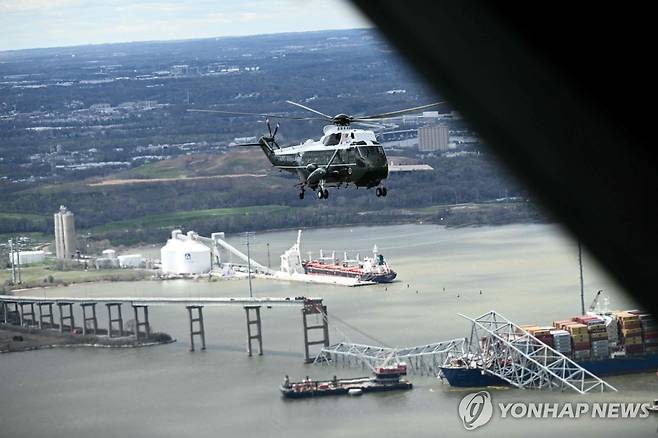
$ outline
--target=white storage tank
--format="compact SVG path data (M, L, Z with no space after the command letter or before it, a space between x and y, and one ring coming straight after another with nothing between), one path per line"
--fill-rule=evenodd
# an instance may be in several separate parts
M41 250L36 251L21 251L12 254L12 259L13 263L17 265L20 260L20 264L23 265L35 264L43 262L45 258L45 252Z
M181 251L177 258L178 273L185 274L198 274L211 272L211 257L210 250L208 247L197 241L191 240L182 241Z
M169 239L164 247L161 248L161 268L163 273L167 273L176 274L178 270L177 261L177 254L181 251L182 241L174 237L172 232L172 239Z
M183 237L178 229L172 232L172 238L168 240L166 245L161 248L161 268L163 273L168 274L199 274L211 272L211 252L209 248L203 244L189 237Z
M119 262L119 266L122 268L139 268L144 266L144 257L140 254L131 254L127 255L121 255L117 257Z

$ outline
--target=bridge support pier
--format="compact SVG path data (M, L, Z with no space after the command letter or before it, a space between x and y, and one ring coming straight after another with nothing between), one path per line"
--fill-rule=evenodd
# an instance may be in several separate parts
M30 301L22 301L19 303L20 309L20 326L26 325L24 326L36 325L36 321L34 309L34 302ZM28 309L30 310L26 310L26 306Z
M122 304L118 302L108 302L106 304L108 312L108 337L113 338L113 327L114 323L117 323L118 329L118 336L121 337L124 335L123 331ZM114 319L112 309L116 309L116 315L117 315Z
M4 319L4 323L7 324L11 323L15 324L19 322L20 320L19 304L15 301L4 301L4 309L3 313ZM10 305L13 305L13 310L10 310Z
M190 330L190 340L191 344L190 351L195 351L194 335L200 336L201 342L201 351L206 349L204 324L203 317L203 306L197 305L191 305L186 307L188 311ZM198 330L195 330L194 323L197 323ZM193 315L196 310L196 317Z
M96 313L96 308L95 310L96 302L88 302L86 303L81 303L81 306L83 314L83 324L82 328L83 332L83 335L87 335L88 329L88 322L90 322L91 327L89 328L93 329L93 334L96 335L98 330L97 318ZM91 316L87 317L87 311L90 307L91 311Z
M135 323L135 334L134 332L135 339L139 340L140 332L140 327L144 326L145 333L145 337L148 338L150 337L150 328L148 312L148 305L137 305L133 304L132 306L134 311ZM143 319L140 323L139 312L140 307L142 310L143 315Z
M60 332L64 332L64 322L68 321L69 325L68 326L70 332L74 331L75 327L73 309L73 302L56 302L59 309L59 314ZM66 307L68 309L68 313L66 316L63 312Z
M259 355L263 355L262 336L262 329L260 313L261 306L245 306L244 308L246 313L247 325L247 350L250 357L252 356L252 341L257 338L258 341L259 351ZM253 311L255 314L255 319L251 319L251 314ZM256 326L254 333L252 335L252 325Z
M322 345L325 347L329 347L329 333L327 313L327 307L320 301L309 301L302 309L302 313L304 336L304 343L305 363L311 363L315 361L315 356L311 356L310 351L310 347L314 345ZM317 315L321 315L322 320L321 324L309 325L308 316L311 315ZM309 340L309 332L322 330L322 339L316 340Z
M53 305L53 301L42 301L37 303L39 311L39 328L44 330L44 320L48 320L48 328L54 328ZM48 311L44 311L44 307L46 307Z

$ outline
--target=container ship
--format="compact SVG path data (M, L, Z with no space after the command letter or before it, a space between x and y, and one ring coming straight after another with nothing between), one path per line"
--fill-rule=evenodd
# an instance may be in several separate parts
M598 377L653 371L658 370L658 323L652 315L636 310L596 313L554 321L551 326L524 325L519 327L567 357ZM466 356L454 360L448 365L440 368L440 377L445 378L451 386L462 387L505 386L507 382L487 372L475 358Z
M383 255L379 254L376 244L373 248L373 256L361 258L357 255L356 259L349 260L345 252L343 260L337 260L333 252L331 257L324 257L322 250L320 250L320 257L316 259L303 260L302 265L307 275L321 275L336 276L354 278L361 282L388 283L392 282L397 276L396 272L391 269Z
M380 392L396 390L407 390L412 389L413 384L401 378L407 373L407 367L405 363L400 363L392 366L383 366L375 368L373 372L374 377L362 377L347 379L334 379L327 381L315 381L307 378L300 382L293 383L289 381L287 375L280 389L282 395L287 398L304 398L337 395L358 395L369 392Z

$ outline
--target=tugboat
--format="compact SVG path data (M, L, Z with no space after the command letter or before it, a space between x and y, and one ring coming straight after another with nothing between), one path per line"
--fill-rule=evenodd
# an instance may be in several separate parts
M407 390L412 389L413 385L405 379L401 379L407 372L407 367L406 363L399 363L392 366L382 366L374 368L373 377L360 377L348 379L338 379L335 375L332 380L326 381L314 381L308 377L300 382L290 382L289 377L286 376L280 388L282 395L287 398L303 398L334 395L358 395L369 392L379 392L397 390Z

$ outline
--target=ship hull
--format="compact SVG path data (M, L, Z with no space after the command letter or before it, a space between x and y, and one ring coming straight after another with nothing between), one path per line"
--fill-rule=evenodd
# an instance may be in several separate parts
M305 273L307 275L319 275L333 277L356 278L359 282L378 283L392 283L397 276L397 273L391 270L382 273L372 272L361 272L353 270L341 270L343 269L327 266L314 266L304 265Z
M651 354L594 360L578 361L578 364L593 374L599 377L606 376L630 374L654 371L658 371L658 354ZM441 372L450 385L456 387L471 387L504 386L509 384L498 377L485 373L476 368L441 367Z
M336 395L347 395L350 389L360 389L363 393L374 392L382 392L400 390L412 390L413 384L409 382L395 382L397 383L375 384L371 383L363 385L352 385L348 387L344 387L321 389L314 390L296 391L283 387L279 387L283 397L296 399L303 398L320 397Z
M395 272L392 271L384 274L363 274L360 279L360 281L365 281L377 283L391 283L395 279L397 275Z

